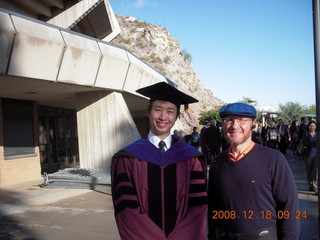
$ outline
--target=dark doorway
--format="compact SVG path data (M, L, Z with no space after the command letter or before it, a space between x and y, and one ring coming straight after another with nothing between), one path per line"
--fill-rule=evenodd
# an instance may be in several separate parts
M56 108L39 106L39 145L40 151L41 171L44 172L51 173L63 168L78 166L79 161L77 129L76 120L76 114L75 110Z

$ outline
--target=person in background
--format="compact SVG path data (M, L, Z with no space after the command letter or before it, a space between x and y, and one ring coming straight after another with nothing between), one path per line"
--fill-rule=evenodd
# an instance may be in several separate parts
M216 125L217 125L217 122L214 118L211 122L210 126L207 130L205 134L206 144L211 156L211 160L210 158L208 162L207 160L207 164L210 165L210 162L220 153L221 149L221 143L222 145L221 137L221 133L219 129Z
M261 135L259 130L258 127L258 122L256 126L255 124L253 127L252 136L252 141L254 141L256 143L261 144L263 143Z
M138 89L138 93L150 98L147 111L151 128L147 139L140 139L125 147L113 156L111 168L112 194L116 223L122 240L174 240L178 239L191 240L206 240L206 232L207 193L206 180L206 165L203 154L183 141L176 140L170 133L180 113L180 105L197 102L197 100L164 82L162 82L144 88Z
M301 141L303 133L307 130L307 124L308 126L307 119L306 117L301 117L301 121L299 127L299 141Z
M289 128L287 124L281 119L279 119L278 126L277 126L280 136L280 140L278 146L280 151L285 155L286 153L287 148L290 138L289 132Z
M185 141L185 137L186 135L185 131L181 130L178 131L178 135L179 135L181 140L184 141Z
M179 131L178 130L174 130L173 133L173 137L179 140L181 140L182 139L180 135L179 136Z
M190 139L190 143L194 148L199 149L200 139L200 135L198 131L197 133L197 127L193 127L193 131L191 135L193 137Z
M269 148L278 149L278 145L280 141L280 134L276 125L275 126L275 122L271 121L268 128L266 137L267 145Z
M293 120L290 126L289 130L291 145L291 150L293 151L293 155L297 155L297 147L299 143L299 131L298 120Z
M268 125L267 120L264 124L264 125L261 129L261 136L263 144L265 147L267 144L267 135Z
M302 134L302 141L305 148L304 149L303 153L306 166L307 177L307 181L309 185L309 190L312 191L318 192L318 176L317 155L317 148L316 143L317 139L316 132L316 122L314 121L310 121L307 126L307 130Z
M206 145L206 140L205 135L206 137L205 133L206 131L210 126L210 121L206 120L205 125L201 130L200 133L200 145L201 151L204 155L206 159L207 164L208 163L208 161L209 163L211 158L210 153Z
M302 137L303 133L307 130L307 118L305 117L301 117L300 121L301 121L298 127L299 131L298 129L299 137L299 144L301 141L302 141ZM302 159L304 158L303 156L303 152L301 155L299 151L295 152L297 153L297 157L298 159ZM298 147L299 145L298 143Z
M286 218L286 219L278 217L278 213L295 213L298 209L298 198L296 186L293 174L284 155L278 151L253 142L252 139L252 129L255 124L256 112L255 108L251 105L240 103L233 103L225 105L221 108L219 114L223 121L222 126L225 137L230 144L229 148L216 157L210 167L208 194L208 240L230 240L234 239L257 240L269 239L288 240L298 240L300 231L299 220L294 217Z
M192 134L188 134L183 137L183 138L185 142L191 145L192 139Z

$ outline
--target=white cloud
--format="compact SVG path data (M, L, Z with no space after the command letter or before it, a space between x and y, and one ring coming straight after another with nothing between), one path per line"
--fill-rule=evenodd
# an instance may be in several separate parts
M143 7L148 3L148 0L136 0L136 1L133 5L133 6L138 8Z
M272 106L264 106L259 109L262 111L271 112L275 112L279 111L279 107L278 106L274 106L270 105Z

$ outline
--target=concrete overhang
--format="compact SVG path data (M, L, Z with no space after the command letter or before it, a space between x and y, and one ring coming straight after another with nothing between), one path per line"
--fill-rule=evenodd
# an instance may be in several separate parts
M145 111L148 100L134 91L137 89L158 82L165 81L172 85L176 85L129 51L118 46L68 30L2 9L0 11L0 97L38 101L38 104L43 105L76 109L75 94L79 92L103 90L111 92L122 92L133 118L147 116Z
M47 22L65 29L69 29L83 34L89 36L103 40L108 42L115 38L121 31L120 27L108 0L83 0L78 3L64 11L60 14L49 20Z
M103 90L108 91L108 90L100 88L95 88L86 86L63 83L59 83L44 81L37 79L23 78L21 77L0 75L0 97L25 100L36 101L39 105L62 108L72 109L76 109L76 100L75 93ZM146 111L148 103L148 99L137 96L130 93L122 92L123 96L131 113L134 118L139 118L146 117Z
M110 41L121 32L120 27L111 7L108 0L27 0L0 0L0 7L11 11L17 13L36 19L53 24L62 28L68 29L96 38L106 41Z

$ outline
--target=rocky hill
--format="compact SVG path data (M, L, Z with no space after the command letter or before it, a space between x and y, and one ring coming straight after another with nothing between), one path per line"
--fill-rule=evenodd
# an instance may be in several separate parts
M198 125L198 119L201 112L210 110L215 106L223 104L222 101L216 98L211 91L203 88L200 80L190 65L186 62L181 54L181 49L180 45L164 27L147 23L133 17L127 17L116 15L117 19L120 25L121 30L121 34L115 38L112 42L113 43L126 48L162 74L176 83L179 89L199 100L199 103L191 104L188 112L183 111L181 115L182 129L178 129L189 133L192 131L192 127Z

